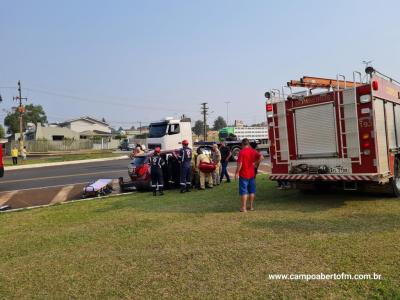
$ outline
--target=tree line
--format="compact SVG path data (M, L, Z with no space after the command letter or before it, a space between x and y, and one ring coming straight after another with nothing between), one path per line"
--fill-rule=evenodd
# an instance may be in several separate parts
M212 129L217 131L225 127L227 127L227 124L225 120L222 116L218 116L214 121ZM204 122L201 120L197 120L195 123L193 128L192 129L193 133L198 136L202 135L203 134L204 126ZM209 125L207 125L207 130L210 130Z
M42 106L40 105L29 104L25 106L25 112L23 118L23 130L25 131L27 123L39 124L45 124L48 122L46 114ZM7 127L7 134L12 134L19 133L19 114L16 110L8 113L4 120L4 123ZM212 129L217 131L227 126L225 119L221 116L219 116L214 120ZM198 136L203 135L204 124L202 120L197 120L194 125L192 129L194 134ZM0 124L0 138L4 138L6 132L3 126ZM207 131L211 128L207 125Z

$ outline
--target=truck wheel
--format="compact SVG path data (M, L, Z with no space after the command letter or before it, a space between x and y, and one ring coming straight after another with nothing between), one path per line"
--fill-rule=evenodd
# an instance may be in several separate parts
M400 197L400 161L399 157L397 157L395 158L394 167L394 176L392 180L392 184L393 190L395 196Z
M236 162L238 159L239 153L241 149L239 148L233 148L232 151L232 157L231 155L232 160Z

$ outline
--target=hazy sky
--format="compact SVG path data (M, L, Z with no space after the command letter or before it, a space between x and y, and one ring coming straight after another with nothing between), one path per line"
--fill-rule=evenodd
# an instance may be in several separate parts
M281 87L290 79L297 79L304 75L335 77L338 72L350 77L352 71L364 69L361 61L373 59L376 69L400 79L400 1L394 1L195 1L127 1L51 0L12 1L0 0L0 93L4 100L0 105L0 119L13 106L12 97L17 91L4 87L13 87L20 78L23 85L23 95L28 97L30 102L43 105L51 122L84 115L103 117L116 127L135 125L137 121L147 122L185 113L195 120L200 118L200 102L209 102L211 121L219 115L226 116L226 101L231 101L229 108L230 120L241 119L248 123L261 122L265 117L263 95L266 89Z

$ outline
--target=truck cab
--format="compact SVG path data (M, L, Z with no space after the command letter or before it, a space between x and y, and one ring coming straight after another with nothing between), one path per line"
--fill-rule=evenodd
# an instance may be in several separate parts
M158 122L154 122L150 124L149 129L149 134L147 140L147 149L154 149L159 146L163 150L170 150L177 149L182 147L182 140L189 140L189 146L193 146L192 141L192 136L191 121L189 118L179 119L170 118L166 118L163 120Z

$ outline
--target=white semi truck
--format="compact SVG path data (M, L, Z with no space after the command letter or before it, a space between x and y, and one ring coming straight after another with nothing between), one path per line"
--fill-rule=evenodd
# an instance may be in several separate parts
M149 126L149 135L147 139L147 148L151 150L159 147L163 150L173 150L181 148L183 140L188 140L190 148L197 147L206 146L210 147L214 142L201 141L193 144L192 139L192 131L190 118L178 119L170 118L166 118L160 121L151 123ZM233 141L225 141L225 145L232 151L232 160L237 161L241 146L241 140L235 140ZM255 145L261 144L261 141L256 139L249 139Z
M189 142L189 146L193 147L192 139L192 135L191 122L190 118L176 119L168 117L163 120L156 122L151 123L149 127L149 134L147 140L147 149L154 149L159 146L163 150L172 150L180 148L183 140L187 140Z

